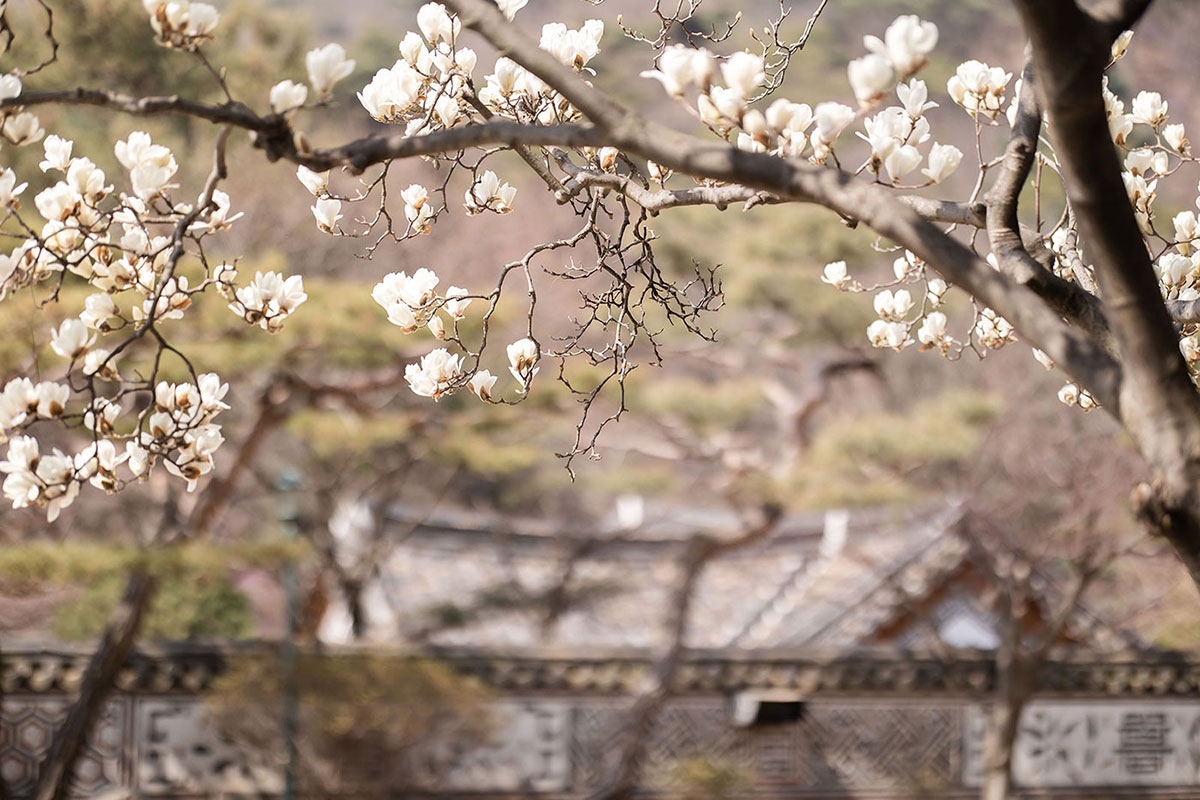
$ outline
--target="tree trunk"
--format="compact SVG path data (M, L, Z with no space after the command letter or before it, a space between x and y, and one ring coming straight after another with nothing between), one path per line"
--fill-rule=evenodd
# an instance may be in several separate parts
M0 800L7 800L11 797L7 782L1 771L0 773ZM0 684L0 728L3 724L2 716L3 706L3 686ZM2 671L2 663L3 665L2 653L0 653L0 671Z
M980 800L1009 800L1012 784L1012 764L1016 741L1019 733L1021 716L1032 692L1033 672L1021 657L997 658L998 689L990 710L987 729L984 738L984 777Z
M78 698L55 736L51 747L41 766L34 794L34 800L61 800L67 796L76 761L113 686L117 675L129 656L154 593L155 579L141 570L136 568L129 576L124 595L89 664L83 677Z

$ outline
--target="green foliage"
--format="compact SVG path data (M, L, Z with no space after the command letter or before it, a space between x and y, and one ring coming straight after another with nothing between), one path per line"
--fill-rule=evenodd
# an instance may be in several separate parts
M706 265L721 264L718 272L729 308L712 322L720 329L729 330L733 308L745 313L771 309L797 322L805 343L859 336L874 317L861 298L838 293L819 280L823 264L837 260L857 262L878 260L871 250L872 237L839 224L837 218L824 209L794 205L783 208L757 208L748 214L734 207L722 212L707 208L679 209L657 224L664 236L658 248L659 262L668 274L689 275L694 261Z
M731 800L744 795L752 780L751 773L741 764L734 761L704 756L695 756L677 761L665 771L664 782L682 792L683 796L697 800Z
M907 413L889 411L833 421L821 431L795 471L779 480L755 477L746 489L764 497L771 497L787 507L811 509L897 504L918 500L924 493L943 489L937 482L975 454L987 427L1001 410L996 398L965 390L953 390L916 405Z
M749 421L762 405L763 399L757 384L742 377L707 382L699 378L645 373L629 382L630 402L639 412L676 417L697 433L708 433L735 428Z
M330 656L305 653L298 657L295 672L299 740L302 744L301 787L313 792L353 788L363 793L412 785L412 765L419 757L423 773L436 775L449 766L446 752L460 752L482 741L492 726L486 710L491 695L475 681L460 676L433 660L361 654ZM281 737L284 682L286 670L275 655L258 655L237 660L230 671L218 679L206 700L217 727L253 760L278 764L284 759Z
M823 430L813 446L812 460L835 470L851 469L864 464L873 464L893 473L902 473L924 466L951 464L970 457L978 446L984 426L1000 411L996 399L967 390L952 390L915 406L909 415L890 411L849 420L836 421Z
M194 100L216 102L225 100L216 78L196 56L157 45L148 17L140 3L123 0L77 0L56 8L54 32L60 43L59 62L27 80L27 89L105 88L136 96L176 94ZM308 45L308 31L302 16L264 8L260 3L243 0L223 7L215 40L202 49L215 70L224 70L232 96L257 109L266 109L269 88L284 75L297 79L304 77L303 55ZM140 128L174 148L192 148L212 136L207 126L179 116L136 119L100 111L90 114L44 106L36 110L45 127L75 140L74 155L87 155L114 178L120 169L113 154L113 142ZM8 17L18 32L11 61L31 65L48 55L49 49L41 35L46 18L33 3L9 9ZM6 150L7 165L32 182L27 197L32 197L45 181L36 165L42 154L40 145ZM209 159L178 158L184 174L207 172Z
M159 580L158 590L143 629L147 638L178 639L199 637L240 638L250 634L252 621L248 601L229 581L231 568L272 568L304 558L308 552L301 543L274 539L225 543L192 542L148 551L124 544L88 541L36 542L9 545L0 549L0 582L6 593L29 594L50 586L63 587L83 586L82 591L56 610L52 625L55 634L64 639L91 638L101 633L117 605L127 572L134 567L146 569Z
M252 615L247 598L233 586L225 574L200 573L160 580L151 608L143 625L142 636L147 639L176 640L201 637L230 639L245 638L252 629ZM95 637L105 628L116 609L124 583L123 576L109 574L91 583L78 595L56 610L52 623L52 630L60 639L73 640Z

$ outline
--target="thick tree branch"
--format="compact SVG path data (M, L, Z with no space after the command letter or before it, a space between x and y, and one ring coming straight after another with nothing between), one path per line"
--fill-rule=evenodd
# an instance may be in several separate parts
M1037 155L1038 142L1042 126L1042 114L1036 98L1033 66L1028 62L1023 71L1017 114L997 179L986 197L986 225L992 249L1003 271L1017 282L1035 291L1052 308L1090 334L1108 353L1116 353L1108 323L1098 299L1078 286L1053 274L1030 254L1023 240L1018 218L1018 201Z
M1200 400L1178 348L1178 336L1163 300L1149 254L1126 193L1117 154L1109 136L1100 80L1110 57L1111 29L1067 0L1017 0L1031 42L1038 76L1038 95L1053 121L1050 132L1060 159L1069 198L1089 261L1093 264L1126 377L1121 386L1121 419L1157 473L1151 513L1146 514L1157 531L1171 540L1193 576L1200 583Z

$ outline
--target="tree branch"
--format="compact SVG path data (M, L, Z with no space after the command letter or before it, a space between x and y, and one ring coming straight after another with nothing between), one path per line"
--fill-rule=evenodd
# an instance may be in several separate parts
M1055 275L1035 260L1025 246L1018 221L1018 200L1037 155L1038 142L1042 126L1042 114L1036 98L1033 64L1027 62L1023 71L1017 114L997 179L986 197L986 225L992 249L1003 271L1018 283L1031 289L1044 299L1050 307L1077 324L1088 333L1109 353L1116 354L1108 323L1098 299L1078 286Z
M1200 401L1178 346L1178 336L1164 303L1147 248L1125 190L1119 161L1109 135L1100 79L1110 58L1111 30L1068 0L1018 0L1017 4L1030 37L1039 78L1037 92L1054 121L1050 132L1060 159L1067 191L1089 261L1093 264L1125 373L1120 417L1157 473L1152 519L1157 519L1156 530L1171 540L1195 579L1200 580Z

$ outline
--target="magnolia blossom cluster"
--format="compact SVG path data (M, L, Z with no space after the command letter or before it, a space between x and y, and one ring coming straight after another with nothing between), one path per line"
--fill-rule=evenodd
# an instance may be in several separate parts
M835 142L857 117L853 108L837 102L822 102L815 107L781 98L775 100L764 110L752 107L754 100L769 93L766 63L761 55L738 51L720 62L706 50L679 44L665 48L658 58L657 68L640 74L659 82L670 95L682 99L690 87L698 88L695 112L710 129L727 139L732 136L739 149L792 157L807 155L815 163L825 163L832 154ZM849 79L860 106L871 106L900 81L923 67L937 40L937 27L914 16L901 16L886 29L883 40L869 35L864 41L870 54L849 64ZM922 158L915 147L928 139L928 123L921 124L923 111L937 104L927 103L924 83L916 81L900 88L903 109L890 109L869 124L866 138L874 144L871 164L876 172L885 163L894 179L915 170ZM941 181L956 168L962 154L950 146L933 145L926 174L932 184Z
M213 455L223 440L213 418L226 407L222 400L227 388L214 374L198 376L196 384L153 384L137 369L124 376L117 361L133 351L125 337L137 338L154 326L184 316L195 294L214 282L200 252L201 280L193 267L180 268L181 259L192 259L176 241L197 242L228 227L239 218L227 194L213 187L191 204L171 197L178 166L172 151L136 130L115 144L114 155L126 172L127 191L120 191L97 164L77 151L74 142L54 134L44 137L39 168L47 177L28 211L18 202L27 187L10 168L0 172L0 205L24 236L10 253L0 253L0 297L44 281L61 279L65 271L88 287L79 310L47 329L44 340L66 366L63 379L34 381L27 377L11 377L0 394L0 440L10 440L7 460L2 463L5 496L15 507L42 506L51 520L74 501L85 482L108 492L120 490L129 479L143 477L156 461L194 487L196 479L211 470ZM192 28L207 19L203 4L173 4L157 13L165 32L208 30L207 24ZM82 426L88 433L88 445L75 454L41 444L40 433L51 426ZM0 80L0 87L18 97L21 86L15 81ZM140 392L155 397L152 405L128 402Z
M458 337L458 326L473 300L465 289L451 285L442 296L436 291L440 280L434 271L420 267L412 275L402 272L388 274L373 288L372 297L387 313L389 321L408 335L425 326L437 339L461 343ZM423 356L418 363L406 365L405 378L414 393L437 400L465 386L485 402L493 400L493 390L498 378L487 369L468 370L464 363L464 356L450 353L446 348L438 348ZM519 393L525 394L538 370L539 348L532 339L524 338L506 347L510 371L518 383Z
M185 49L193 49L201 42L212 38L212 33L219 21L219 14L215 7L207 3L184 0L142 0L143 7L150 16L150 22L161 43L169 47Z
M896 82L916 72L927 63L927 57L938 41L938 28L931 22L924 22L914 15L898 17L886 30L882 40L874 36L865 36L864 44L870 53L849 63L848 77L857 100L861 106L868 106L886 94Z
M35 506L45 508L49 522L57 518L61 511L74 502L84 482L109 493L120 490L127 480L144 476L159 457L168 471L187 481L189 490L194 489L197 479L213 469L213 454L223 441L219 428L211 419L228 407L222 400L228 388L214 373L199 376L197 385L160 382L155 389L153 411L149 416L148 430L138 430L131 436L108 438L114 435L113 421L120 415L120 406L106 399L97 400L85 413L85 423L98 437L72 456L57 448L45 454L35 436L21 434L10 439L6 459L0 462L5 497L16 508ZM48 382L33 385L27 378L11 379L0 396L0 415L3 429L13 428L32 415L53 419L62 415L70 393L68 387ZM125 464L129 475L123 478L116 469ZM123 449L116 442L124 438Z
M493 171L487 170L475 180L465 194L465 207L468 214L477 214L487 210L501 214L510 213L517 189L506 182L502 182Z
M538 77L510 59L502 57L495 62L492 73L485 76L485 85L478 90L478 98L493 115L523 122L531 122L548 125L579 120L579 111ZM569 29L561 23L549 23L543 26L538 46L556 57L562 63L579 71L591 70L586 66L599 54L604 28L602 20L587 20L579 29Z
M461 22L440 3L427 3L418 10L417 21L420 33L409 31L399 45L400 57L391 67L379 70L357 96L360 102L372 117L380 122L406 125L405 134L410 135L450 128L470 118L470 106L464 92L468 89L476 62L475 52L468 48L454 49L461 30Z
M188 491L194 490L198 479L212 470L214 453L224 441L219 426L211 421L222 411L230 407L222 401L229 388L214 372L198 375L197 384L160 382L155 386L153 411L148 420L148 429L126 443L130 472L141 478L160 457L168 472L187 481Z
M991 67L986 63L975 60L969 60L959 65L953 77L948 81L947 90L952 100L974 117L981 115L993 120L1003 108L1004 94L1012 74L998 67Z
M372 297L388 313L388 321L401 328L402 333L411 333L425 326L439 339L446 339L445 321L436 312L444 312L455 326L463 317L472 300L465 289L454 286L448 288L444 296L436 292L440 279L434 271L426 268L419 268L410 276L404 272L390 273L372 289Z
M228 307L249 324L257 325L269 333L279 333L289 315L308 298L304 291L302 276L294 275L287 277L273 271L257 272L252 282L240 288L235 288L237 273L233 266L223 263L214 270L214 278L223 294L231 299Z
M41 140L45 133L37 116L17 107L0 112L0 133L6 141L18 146L34 143ZM23 88L20 77L14 73L0 75L0 101L20 97Z
M877 174L881 168L885 169L892 183L897 183L919 167L924 157L918 148L931 138L929 123L923 112L938 105L929 101L926 83L913 78L908 84L899 84L896 92L903 106L890 106L864 121L865 133L856 134L870 145L872 153L866 167ZM928 150L928 164L921 172L930 184L940 183L956 170L962 160L962 152L953 145L933 143Z

